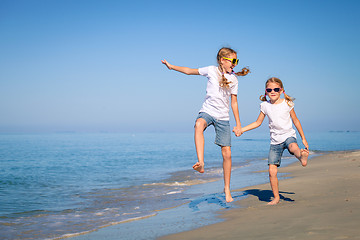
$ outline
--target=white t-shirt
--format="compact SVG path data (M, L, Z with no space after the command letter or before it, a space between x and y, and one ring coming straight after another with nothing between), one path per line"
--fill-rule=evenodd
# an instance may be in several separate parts
M289 106L284 99L283 102L278 104L272 104L269 102L262 102L260 105L260 109L264 114L268 116L270 133L271 144L279 144L284 142L287 138L292 137L296 137L296 133L292 126L292 121L290 116L290 112L295 105Z
M232 94L237 96L238 88L238 82L237 78L235 74L224 74L225 78L230 82L229 88L220 87L219 83L221 79L221 73L218 68L219 67L213 66L207 66L209 67L199 68L198 70L200 75L205 76L209 79L207 84L205 100L199 112L205 112L213 117L218 120L229 121L229 99Z

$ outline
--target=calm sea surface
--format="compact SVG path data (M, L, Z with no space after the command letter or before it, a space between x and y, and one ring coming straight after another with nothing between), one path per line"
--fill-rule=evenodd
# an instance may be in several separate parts
M227 208L222 191L222 161L220 148L213 143L215 137L209 130L206 135L205 157L206 169L205 174L199 174L190 168L196 161L196 157L192 133L126 134L107 133L97 134L64 133L54 134L0 134L0 239L49 239L96 230L102 227L157 215L159 211L185 205L193 211L197 211L206 196L213 194L216 204L222 208ZM266 169L267 165L266 159L269 147L269 138L268 133L249 132L238 138L233 138L232 156L233 164L232 189L258 184L268 180L266 174L255 174L251 171ZM313 155L328 151L360 149L360 132L316 132L306 134ZM290 163L296 161L288 154L284 154L284 162ZM235 194L235 199L239 199L243 196ZM134 234L132 239L142 239ZM146 237L155 237L160 234L151 235ZM122 239L131 239L129 236Z

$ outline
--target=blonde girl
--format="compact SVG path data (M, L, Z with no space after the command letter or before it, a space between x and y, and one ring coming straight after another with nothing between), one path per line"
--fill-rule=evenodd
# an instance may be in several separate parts
M260 96L260 100L263 101L260 105L261 110L257 120L241 129L242 133L251 130L260 126L266 116L268 116L271 142L268 160L270 184L275 198L268 205L274 205L279 203L280 199L278 186L277 169L280 165L283 152L286 149L298 159L304 167L307 165L307 160L309 153L309 147L307 142L300 122L295 113L294 107L293 98L286 94L281 80L275 77L268 79L265 85L265 94ZM297 143L295 130L294 130L292 125L293 123L302 139L305 149L300 149ZM284 93L284 99L279 96Z
M216 134L215 144L220 145L223 159L224 186L225 197L227 202L233 201L230 190L231 164L232 166L231 153L231 135L229 119L229 115L230 103L229 98L231 98L231 108L237 125L232 129L236 136L241 136L241 125L239 115L237 98L238 86L238 81L236 76L244 76L250 71L244 67L241 72L235 73L233 70L238 63L237 52L230 48L222 48L218 51L217 58L218 66L211 66L195 69L186 67L176 66L171 64L165 60L161 61L170 70L174 70L189 75L201 75L207 77L208 81L206 91L206 96L195 123L195 131L194 138L198 162L193 165L193 169L204 174L204 130L210 125L214 125Z

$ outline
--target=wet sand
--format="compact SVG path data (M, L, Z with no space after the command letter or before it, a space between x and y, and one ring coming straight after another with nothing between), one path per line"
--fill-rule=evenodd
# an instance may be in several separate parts
M253 186L233 191L244 191L250 195L247 199L235 202L242 207L225 211L220 215L225 221L186 232L166 236L158 239L164 240L181 239L297 239L360 239L360 151L347 151L345 152L335 152L310 159L307 167L302 167L299 162L286 167L279 168L279 173L288 173L291 178L280 180L279 185L281 200L279 204L274 206L266 205L271 200L272 192L269 183L257 186Z

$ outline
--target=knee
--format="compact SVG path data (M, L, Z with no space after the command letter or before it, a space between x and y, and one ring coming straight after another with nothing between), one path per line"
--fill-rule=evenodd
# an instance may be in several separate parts
M295 143L291 143L288 148L289 152L296 155L297 154L301 151L300 150L299 146Z
M227 160L231 160L231 148L229 147L222 147L222 154L224 159Z
M200 118L196 120L194 128L195 128L195 131L200 130L200 131L204 131L206 127L206 121L203 119Z
M269 177L277 177L277 167L275 166L273 167L269 167Z

